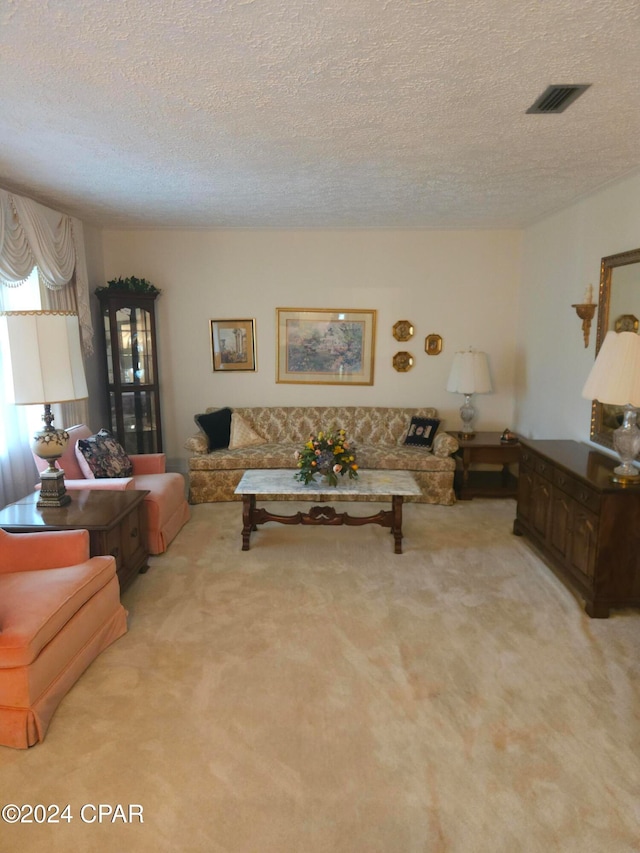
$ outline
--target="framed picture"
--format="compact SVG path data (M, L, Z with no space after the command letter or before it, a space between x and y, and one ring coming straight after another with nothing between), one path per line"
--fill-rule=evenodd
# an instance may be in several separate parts
M212 353L212 365L214 371L256 371L255 341L255 319L225 319L219 320L211 319L210 324L210 334Z
M277 372L276 379L277 383L372 385L374 377L374 358L376 310L277 308Z
M431 334L426 337L425 342L425 352L429 355L438 355L442 350L442 339L440 335L436 334Z

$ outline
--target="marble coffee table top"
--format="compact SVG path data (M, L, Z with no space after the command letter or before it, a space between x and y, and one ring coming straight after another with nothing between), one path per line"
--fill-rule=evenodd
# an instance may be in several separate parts
M338 478L338 485L334 487L327 484L322 477L317 476L315 481L306 485L294 479L295 469L256 469L246 471L235 490L236 495L286 495L315 498L321 496L325 499L330 499L332 495L375 496L382 497L395 495L400 496L420 495L422 492L409 471L359 470L357 479L349 479L348 475Z

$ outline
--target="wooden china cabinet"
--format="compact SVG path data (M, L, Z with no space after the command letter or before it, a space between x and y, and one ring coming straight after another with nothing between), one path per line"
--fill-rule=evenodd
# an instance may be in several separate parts
M587 614L592 617L607 618L611 607L640 607L640 486L622 486L611 481L611 474L618 461L578 442L561 440L521 440L517 513L513 533L526 536L544 555L551 564L585 600Z
M162 440L155 312L155 303L158 293L138 293L106 288L96 292L100 302L104 336L104 348L106 359L111 430L127 452L132 454L162 452Z

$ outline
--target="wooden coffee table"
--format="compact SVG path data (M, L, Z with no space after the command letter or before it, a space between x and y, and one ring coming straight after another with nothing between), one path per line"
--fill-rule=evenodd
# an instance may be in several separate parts
M373 523L389 528L394 537L394 550L396 554L402 554L402 508L404 496L420 496L421 492L411 473L404 471L361 471L357 480L341 478L336 488L321 482L306 485L294 480L295 469L257 469L245 472L234 492L242 496L243 510L242 550L249 550L251 533L257 529L257 525L272 521L283 524L360 526ZM357 500L361 498L391 499L391 508L368 516L353 516L345 512L337 512L332 506L312 506L308 512L297 512L291 515L278 515L256 505L256 498L278 500L279 496L301 500L334 500L347 495Z
M147 568L148 553L146 545L145 516L142 504L148 491L123 490L69 490L71 502L63 507L37 507L38 493L34 493L0 510L0 527L7 531L16 533L76 529L88 529L90 540L90 556L111 555L115 557L121 592L131 583L139 572L144 573Z

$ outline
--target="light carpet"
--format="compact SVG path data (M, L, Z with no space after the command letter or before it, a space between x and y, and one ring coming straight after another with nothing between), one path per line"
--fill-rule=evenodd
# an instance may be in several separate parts
M91 666L59 707L44 743L24 752L0 748L0 797L3 803L70 805L70 823L0 825L1 851L210 851L214 853L546 853L630 853L640 848L640 612L615 610L609 620L589 620L578 600L523 539L512 536L513 500L476 500L449 507L406 505L404 555L394 555L389 531L376 526L321 528L266 525L253 534L250 552L241 552L241 507L238 503L193 506L193 517L164 555L150 559L151 568L122 596L129 613L129 631ZM82 822L81 807L141 804L144 823Z

